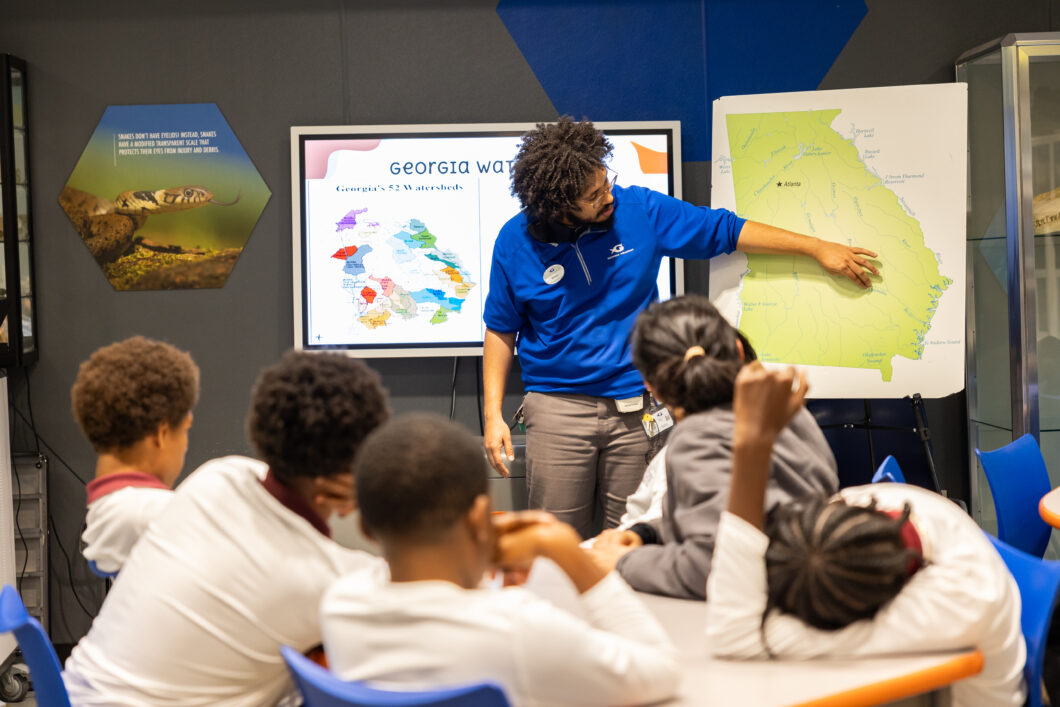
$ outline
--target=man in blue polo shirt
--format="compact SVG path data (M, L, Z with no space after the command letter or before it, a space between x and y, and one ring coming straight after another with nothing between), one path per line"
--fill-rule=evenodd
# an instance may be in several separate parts
M615 526L643 473L650 442L642 422L646 399L643 381L632 363L629 335L637 314L658 297L656 280L662 256L702 259L729 252L796 254L814 257L826 271L868 288L876 267L866 259L877 254L742 219L729 211L696 206L641 187L619 187L606 165L613 146L591 122L562 117L556 124L540 124L525 135L512 171L512 190L524 209L505 224L495 243L484 320L487 328L484 347L485 447L492 467L507 477L504 460L512 458L510 431L500 405L517 343L524 385L529 503L532 508L544 508L588 537L596 504L602 505L605 527Z

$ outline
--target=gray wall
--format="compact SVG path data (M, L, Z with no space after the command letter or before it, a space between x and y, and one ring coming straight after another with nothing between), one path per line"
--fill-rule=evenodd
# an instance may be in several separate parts
M202 398L197 410L187 462L189 470L214 455L248 451L241 432L247 393L256 373L291 345L290 191L288 127L303 124L531 121L554 118L556 112L495 12L496 0L323 1L238 3L224 0L166 3L124 2L90 3L59 1L0 3L0 50L25 58L29 65L29 96L41 359L30 371L37 429L52 450L51 509L62 541L73 552L84 514L82 485L54 458L56 452L83 478L92 477L94 457L69 416L68 392L79 362L97 347L136 333L163 339L193 352L202 369ZM57 196L108 104L216 102L274 193L227 285L221 290L117 293L111 289L57 204ZM961 51L1006 32L1060 29L1060 0L1013 0L1006 2L883 0L869 3L869 13L820 86L836 88L952 80L952 62ZM373 360L389 387L395 411L422 409L448 414L452 359ZM53 636L57 643L77 639L88 627L88 618L71 600L66 567L53 543ZM456 419L478 430L473 359L463 360L457 382ZM685 164L686 199L701 204L709 200L709 177L706 163ZM102 588L74 558L74 581L90 612L99 604ZM706 269L700 264L689 264L688 289L706 291ZM26 379L15 373L10 384L17 405L26 411ZM513 375L507 409L513 410L521 387ZM29 441L22 429L14 439L25 448ZM704 68L693 65L686 68L693 80Z

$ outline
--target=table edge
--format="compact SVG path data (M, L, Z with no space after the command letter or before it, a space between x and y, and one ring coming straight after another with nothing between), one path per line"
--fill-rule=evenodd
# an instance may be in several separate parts
M948 686L958 680L978 674L983 668L983 654L978 650L972 650L954 657L941 664L898 677L864 685L855 688L797 704L792 707L867 707L913 696Z
M1038 507L1039 515L1046 523L1055 528L1060 528L1060 514L1052 509L1046 501L1051 497L1060 500L1060 494L1056 493L1059 489L1054 489L1042 497L1039 502Z

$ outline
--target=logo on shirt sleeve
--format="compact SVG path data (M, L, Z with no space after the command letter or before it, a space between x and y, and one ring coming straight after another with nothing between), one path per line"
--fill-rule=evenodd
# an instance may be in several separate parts
M610 260L629 253L632 253L635 249L631 248L627 250L622 243L618 243L610 249L610 254L607 259Z

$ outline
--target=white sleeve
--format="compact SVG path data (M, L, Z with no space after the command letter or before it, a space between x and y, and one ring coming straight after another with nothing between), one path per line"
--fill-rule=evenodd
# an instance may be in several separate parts
M521 679L527 692L545 704L641 704L659 701L675 695L681 676L681 669L674 656L676 651L663 629L620 577L613 572L581 596L589 619L588 624L540 599L524 607L517 618L521 624L515 634Z
M150 523L159 516L173 498L173 491L158 489L144 489L129 487L115 492L96 501L88 506L85 529L82 535L83 548L82 553L88 562L94 562L97 570L107 573L119 573L131 551Z
M627 499L625 512L619 522L618 529L622 530L627 529L638 522L649 522L662 516L662 498L666 492L665 455L666 447L659 451L648 465L639 486Z
M712 655L749 658L765 655L767 648L777 656L805 658L827 655L848 656L881 655L917 651L947 650L976 645L994 610L1005 601L1005 580L996 574L991 563L976 560L974 551L961 558L958 551L919 570L892 601L880 609L873 619L862 620L835 631L818 630L789 615L772 612L762 628L762 617L766 604L765 553L769 540L761 531L740 518L725 511L720 521L712 572L708 582L707 629L708 646Z

